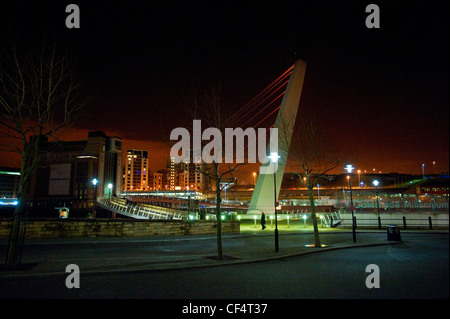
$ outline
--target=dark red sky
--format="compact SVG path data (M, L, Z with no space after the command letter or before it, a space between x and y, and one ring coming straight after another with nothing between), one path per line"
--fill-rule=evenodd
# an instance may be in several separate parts
M56 37L60 43L67 44L79 75L93 99L85 113L84 119L77 124L78 133L67 138L83 138L83 130L105 130L107 134L122 136L126 147L144 147L146 142L167 140L171 130L189 120L185 111L193 87L220 84L231 113L247 102L300 57L308 63L299 114L319 114L323 130L329 135L330 143L337 144L348 152L354 166L361 169L420 174L422 162L429 168L435 160L437 170L448 170L449 121L448 78L448 6L446 1L376 1L381 11L381 29L366 29L365 22L367 1L301 1L227 2L195 1L173 2L159 1L95 2L77 1L81 11L81 29L69 30L64 27L66 1L44 1L37 3L22 1L1 3L2 34L20 34L21 41L37 40L43 33L47 39ZM0 166L9 164L8 154L1 153ZM163 155L155 156L154 167L158 166ZM148 148L153 155L157 148L153 142Z

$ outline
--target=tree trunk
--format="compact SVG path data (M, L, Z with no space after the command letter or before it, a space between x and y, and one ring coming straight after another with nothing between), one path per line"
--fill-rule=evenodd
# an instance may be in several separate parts
M27 218L27 214L25 213L26 191L26 187L30 179L31 174L38 164L38 158L39 137L33 137L29 143L23 143L22 163L20 173L20 179L17 192L18 194L17 199L18 203L14 211L10 233L6 257L5 266L11 269L15 268L20 265L21 260L22 250L25 233ZM32 147L33 151L29 151Z
M321 246L317 221L315 210L315 206L313 194L313 189L308 184L308 191L310 203L311 211L311 217L313 222L314 234L315 247L320 248Z
M218 258L219 260L223 260L222 241L222 229L221 208L221 203L220 184L220 180L216 179L216 209L217 229L217 244Z
M26 218L24 213L25 201L23 194L24 194L24 186L26 181L22 179L19 183L18 190L18 194L17 199L18 203L14 210L10 233L8 244L8 247L5 264L6 267L12 269L16 268L20 263L22 251L23 242L25 234Z

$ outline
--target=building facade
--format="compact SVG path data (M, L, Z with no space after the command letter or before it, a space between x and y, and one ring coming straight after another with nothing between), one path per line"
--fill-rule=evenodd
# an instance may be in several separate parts
M148 152L147 150L143 150L127 149L126 157L126 161L123 167L123 173L122 190L126 192L133 191L143 191L148 190L152 187L149 178Z
M165 190L167 185L164 185L164 174L159 172L154 172L156 173L150 173L149 176L149 182L150 190Z
M180 175L184 180L184 184L183 182L184 189L189 190L201 192L211 191L215 191L215 185L213 181L207 174L211 172L213 166L209 165L205 165L204 163L186 163L182 165L182 175Z
M32 205L59 205L64 204L73 208L85 208L92 207L95 196L101 196L105 194L115 195L120 193L121 185L121 176L120 172L122 152L122 140L117 137L107 137L103 131L88 132L88 139L83 141L43 141L40 146L39 156L40 160L37 168L31 176L28 193L28 198ZM95 179L99 182L95 185L91 182Z

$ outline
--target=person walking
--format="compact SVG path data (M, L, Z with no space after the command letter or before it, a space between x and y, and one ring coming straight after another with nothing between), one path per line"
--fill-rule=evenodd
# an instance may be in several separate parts
M264 230L266 228L265 223L265 214L262 212L261 218L261 222L262 230Z

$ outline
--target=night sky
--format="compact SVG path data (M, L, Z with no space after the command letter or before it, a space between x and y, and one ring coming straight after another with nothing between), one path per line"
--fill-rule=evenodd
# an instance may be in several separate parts
M174 1L111 1L3 1L1 5L0 22L2 37L12 35L25 43L43 38L54 39L67 46L79 76L92 100L83 117L64 138L71 139L86 139L87 130L104 130L107 134L123 137L125 148L149 148L155 171L168 153L158 151L158 143L168 139L171 130L190 120L186 112L193 89L220 84L230 114L241 107L295 62L297 56L308 63L299 114L319 115L322 129L329 135L330 143L336 144L346 151L356 169L421 174L422 162L430 169L434 160L436 171L448 170L449 162L449 70L448 57L449 25L447 1ZM67 29L65 7L72 2L80 6L81 29ZM376 3L380 9L381 29L366 29L366 5ZM0 152L0 166L12 166L12 156Z

